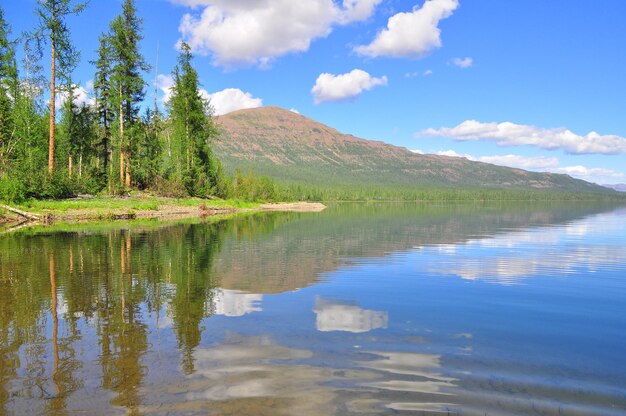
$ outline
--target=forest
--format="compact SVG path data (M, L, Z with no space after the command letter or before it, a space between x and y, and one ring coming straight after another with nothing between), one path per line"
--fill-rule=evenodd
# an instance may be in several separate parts
M190 47L184 43L179 44L178 64L172 71L175 84L163 111L159 108L156 97L152 106L147 99L148 84L145 80L151 68L141 53L142 19L138 14L134 0L124 0L119 15L110 22L108 31L101 34L93 55L95 105L76 105L76 88L72 76L81 58L72 41L70 28L66 21L69 16L79 15L89 4L72 0L38 0L36 12L40 23L28 33L16 36L11 33L10 22L6 21L4 12L0 7L0 199L18 203L28 199L54 199L86 194L124 195L132 190L146 190L158 195L173 197L237 197L240 193L250 196L250 189L237 189L238 185L273 188L274 183L251 174L228 177L212 151L211 144L218 134L210 104L199 94L199 82ZM45 74L42 62L50 58L50 72ZM22 48L24 59L17 63L17 48Z

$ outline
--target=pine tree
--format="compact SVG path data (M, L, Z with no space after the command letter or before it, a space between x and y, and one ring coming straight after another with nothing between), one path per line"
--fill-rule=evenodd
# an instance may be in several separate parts
M195 196L207 196L224 193L222 166L213 154L208 142L217 135L217 130L211 118L211 112L208 102L201 96L197 71L193 68L191 49L188 44L182 43L177 66L174 71L174 79L175 83L169 103L170 117L173 128L173 134L179 146L178 160L178 171L181 172L183 182L189 194Z
M38 44L49 43L50 49L50 60L51 66L50 73L49 130L48 173L50 177L54 170L55 132L55 110L56 82L58 78L65 79L69 76L79 60L79 53L72 44L70 38L70 31L65 20L67 16L78 14L86 7L86 2L73 4L73 0L38 0L37 13L40 19L40 23L35 33L34 38Z
M150 70L150 66L146 63L139 49L139 43L143 39L142 30L142 19L138 17L134 0L124 0L122 15L115 18L111 24L111 42L115 64L113 70L113 81L117 91L117 97L120 149L120 182L128 188L132 185L131 165L132 149L133 145L131 135L127 133L137 121L139 110L139 106L145 95L144 87L145 83L140 73Z

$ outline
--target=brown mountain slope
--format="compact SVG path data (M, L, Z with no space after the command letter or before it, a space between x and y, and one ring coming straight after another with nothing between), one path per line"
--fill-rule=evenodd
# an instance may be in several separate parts
M487 164L454 157L415 154L407 149L376 141L371 141L347 135L304 116L276 107L263 107L232 112L217 119L222 134L213 147L228 170L240 169L244 171L250 169L284 183L298 183L321 186L336 185L394 186L407 187L426 186L553 189L558 190L604 192L605 188L563 175L532 172Z

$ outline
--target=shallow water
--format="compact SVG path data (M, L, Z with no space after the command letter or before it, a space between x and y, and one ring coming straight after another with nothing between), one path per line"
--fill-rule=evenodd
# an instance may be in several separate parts
M0 414L128 414L299 415L402 414L523 415L618 415L626 412L626 209L605 204L558 204L470 205L351 204L332 206L321 214L269 213L203 223L116 225L29 230L0 237Z

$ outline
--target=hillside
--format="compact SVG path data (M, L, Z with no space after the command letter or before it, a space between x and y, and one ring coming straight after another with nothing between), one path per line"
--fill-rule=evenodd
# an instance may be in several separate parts
M549 190L595 192L609 192L606 188L561 174L537 173L445 156L415 154L407 149L376 141L371 141L348 135L301 115L276 107L263 107L232 112L218 118L221 134L214 146L217 154L229 172L239 167L243 172L253 168L257 173L271 177L282 183L295 183L319 186L337 185L342 186L358 185L407 187L504 188L527 188Z

